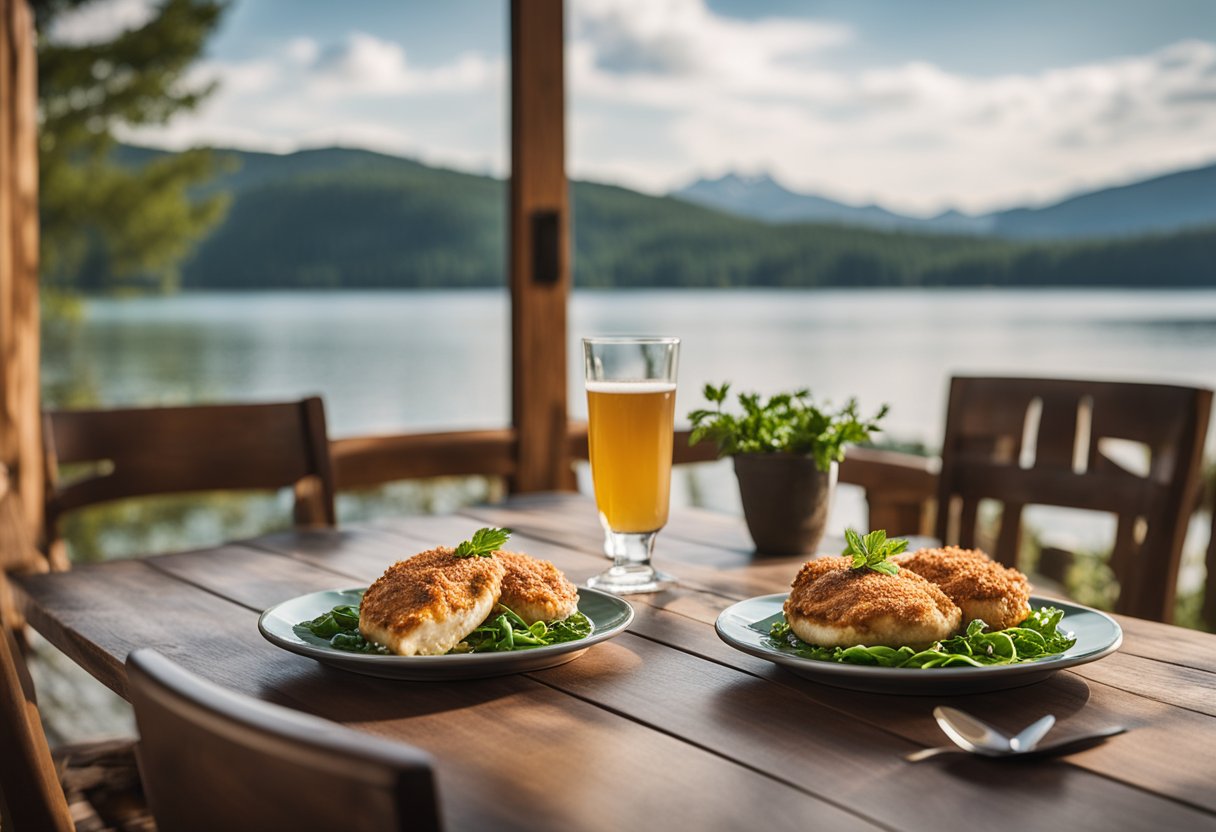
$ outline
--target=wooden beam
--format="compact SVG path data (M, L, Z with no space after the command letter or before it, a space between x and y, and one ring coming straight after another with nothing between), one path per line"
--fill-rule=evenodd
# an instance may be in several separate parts
M512 307L513 422L518 440L517 463L511 486L518 491L568 489L574 486L567 441L567 302L570 284L568 185L565 170L563 47L563 0L511 0L511 174L509 192L510 279Z
M26 0L0 0L0 459L14 486L2 499L6 500L0 519L23 518L24 530L0 530L3 539L33 539L41 529L43 481L39 404L38 221L37 113L36 55L33 16ZM21 565L35 554L7 552L0 553L0 565Z

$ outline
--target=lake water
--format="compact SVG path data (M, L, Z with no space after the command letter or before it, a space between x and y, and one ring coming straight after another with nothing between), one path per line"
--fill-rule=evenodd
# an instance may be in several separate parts
M835 402L857 395L866 411L889 402L888 437L939 446L949 377L954 374L1015 374L1176 382L1216 387L1216 291L886 290L850 291L745 291L575 292L571 305L569 354L571 416L585 417L578 338L587 334L633 333L674 334L683 338L677 411L683 414L699 404L704 382L731 380L738 388L770 393L802 385ZM318 392L324 396L332 435L502 426L509 421L509 314L505 290L447 292L223 293L88 302L84 319L72 329L49 328L44 346L44 383L48 402L111 405L290 398ZM674 502L697 501L735 512L739 504L728 465L717 465L675 482ZM858 498L845 496L833 517L837 527L860 513Z
M1027 374L1178 382L1216 387L1216 291L717 291L575 292L570 311L571 415L585 416L577 338L585 334L656 333L679 335L683 339L678 409L685 412L697 404L705 381L732 380L738 388L769 392L800 385L836 402L855 394L867 410L889 401L888 435L937 445L942 428L948 378L953 374ZM504 291L456 292L222 293L87 302L84 321L70 332L49 332L43 351L44 384L49 401L92 401L107 405L296 397L313 392L323 394L334 436L417 429L500 426L509 420L509 301Z

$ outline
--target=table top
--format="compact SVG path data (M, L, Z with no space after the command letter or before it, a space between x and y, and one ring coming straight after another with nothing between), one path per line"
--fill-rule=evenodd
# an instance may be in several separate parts
M68 573L21 577L17 585L27 617L37 630L117 693L124 693L124 659L134 647L153 646L187 668L234 690L424 748L435 756L442 813L449 829L610 830L652 828L656 816L707 829L955 829L965 816L989 829L1216 829L1216 636L1120 617L1126 638L1119 653L1021 689L952 698L855 693L813 683L724 645L712 630L717 613L739 599L786 590L800 559L754 558L742 520L697 510L676 511L658 540L656 564L681 578L674 589L629 599L638 613L630 631L557 668L490 679L443 682L388 681L345 673L273 647L256 630L260 610L305 592L370 583L391 563L422 549L459 541L483 524L512 528L511 548L553 561L578 583L603 569L602 536L593 504L584 496L547 494L524 496L442 517L403 517L335 530L280 533L206 550L79 567ZM1057 715L1059 736L1117 723L1131 732L1064 759L1010 762L954 755L916 764L904 762L905 753L946 741L930 715L938 704L954 704L1012 733L1047 712Z

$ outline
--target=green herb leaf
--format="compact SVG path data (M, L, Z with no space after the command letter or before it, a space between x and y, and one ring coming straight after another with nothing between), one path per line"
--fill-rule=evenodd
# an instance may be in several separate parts
M887 559L905 550L909 544L906 539L887 539L886 530L873 530L863 537L852 529L846 529L845 534L847 545L841 555L852 557L852 569L868 569L888 575L897 575L899 570L897 565Z
M506 543L511 533L510 529L488 528L481 528L473 534L470 540L463 541L455 549L455 557L461 558L474 557L489 557Z
M724 407L731 384L725 383L720 386L706 385L702 393L714 409L698 409L687 414L692 426L689 441L691 445L709 439L716 443L721 456L743 453L790 453L811 457L820 471L829 471L832 462L843 459L846 445L870 440L871 434L880 430L878 423L888 412L886 404L869 419L861 417L856 399L850 399L841 410L834 411L826 404L816 405L807 389L779 393L765 400L755 393L738 393L737 399L742 415L725 412Z
M888 560L883 560L876 563L865 564L874 571L893 576L899 573L899 567Z

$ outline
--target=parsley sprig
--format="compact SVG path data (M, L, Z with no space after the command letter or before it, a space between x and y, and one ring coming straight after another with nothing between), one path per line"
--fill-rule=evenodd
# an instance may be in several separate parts
M856 570L868 569L888 575L897 575L899 567L887 559L906 550L909 542L905 539L887 539L886 530L871 531L863 537L852 529L846 529L845 534L847 545L841 555L852 557L852 568Z
M490 557L506 543L511 533L510 529L492 528L481 528L472 535L471 539L461 542L455 549L455 557L461 558L476 557Z

